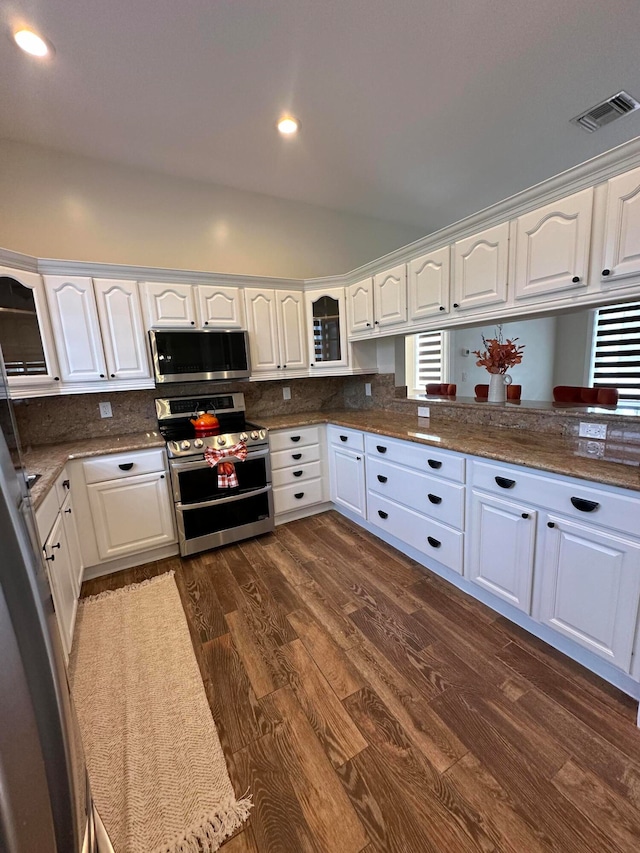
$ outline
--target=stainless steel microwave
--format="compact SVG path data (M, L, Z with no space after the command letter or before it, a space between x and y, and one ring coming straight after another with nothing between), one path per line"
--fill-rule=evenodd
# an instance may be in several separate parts
M250 374L250 365L248 343L248 335L246 331L171 329L156 329L149 331L150 344L156 383L202 381L249 378Z

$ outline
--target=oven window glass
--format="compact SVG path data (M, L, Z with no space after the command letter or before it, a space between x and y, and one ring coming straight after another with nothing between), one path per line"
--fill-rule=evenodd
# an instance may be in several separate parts
M185 537L188 540L262 520L269 516L268 492L258 495L248 496L241 499L204 508L185 510L183 514Z
M235 488L218 488L218 468L210 468L207 464L190 470L183 470L178 473L181 504L187 504L203 502L216 498L225 497L242 492L263 488L267 483L267 461L265 457L253 459L249 457L245 462L234 463L239 485Z
M166 332L156 331L155 337L160 375L202 373L228 371L246 371L248 367L244 332L182 332L176 331Z

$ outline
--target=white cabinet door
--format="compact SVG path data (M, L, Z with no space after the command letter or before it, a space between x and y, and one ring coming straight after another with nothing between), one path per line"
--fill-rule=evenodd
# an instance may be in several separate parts
M307 316L307 333L309 337L310 355L310 365L315 371L319 369L348 366L346 307L345 292L344 288L331 288L326 290L306 292L305 297Z
M456 311L470 310L506 302L507 292L509 233L509 223L507 222L455 243L454 248L453 291L454 296L453 307Z
M58 515L43 550L48 572L56 617L62 640L63 647L67 657L71 649L77 604L77 591L74 583L69 551L62 518L62 513Z
M79 596L82 579L83 565L76 523L76 517L72 501L71 494L68 494L66 499L62 505L60 513L62 519L69 557L69 564L72 586L74 590L76 598Z
M538 619L585 648L624 670L629 672L640 598L640 544L620 535L606 532L602 529L549 514L543 517L540 553L536 568L536 576L540 585Z
M141 292L144 300L147 324L149 328L174 328L196 326L194 286L189 284L172 284L145 282L141 286Z
M593 188L589 188L571 196L519 217L516 223L515 274L514 287L515 299L522 299L579 290L587 285L587 280L593 201Z
M409 318L412 322L438 315L445 316L449 313L450 247L446 246L411 261L408 265L408 286Z
M407 318L407 269L406 264L401 264L385 272L374 276L374 297L375 315L374 326L381 328L406 322Z
M91 278L79 277L45 276L45 285L58 356L61 376L66 382L78 382L99 381L106 378L106 370L96 304Z
M329 450L330 472L330 484L331 500L343 506L362 518L366 518L366 497L364 453L345 449L330 444Z
M279 337L280 364L283 370L306 370L307 364L304 295L303 291L276 291L276 297Z
M137 285L136 281L101 279L94 279L94 286L108 375L112 379L137 379L151 377L144 326Z
M370 277L348 287L346 292L347 304L347 311L349 326L349 334L371 333L374 325L374 312L373 279Z
M249 345L252 373L269 372L275 372L280 368L276 297L275 291L247 288L245 292L249 337Z
M205 327L224 329L244 329L243 293L241 288L237 287L210 285L197 285L196 292L198 311L198 322L200 326Z
M607 183L607 198L604 247L601 271L601 282L614 284L622 279L621 284L625 284L626 278L640 274L640 167L611 179Z
M533 577L536 522L536 512L525 506L489 496L473 489L470 499L470 524L468 532L468 555L466 563L469 580L530 615Z
M149 473L121 479L89 484L87 488L100 559L106 560L159 547L175 541L173 510L165 473Z
M10 386L16 388L34 387L51 384L59 379L59 370L43 280L38 274L4 267L0 267L0 308L4 309L0 315L0 338Z

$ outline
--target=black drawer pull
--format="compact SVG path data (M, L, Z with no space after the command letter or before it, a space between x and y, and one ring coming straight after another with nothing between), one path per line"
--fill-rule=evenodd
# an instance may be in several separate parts
M385 446L377 445L377 449L379 453L383 454L386 453L387 449Z
M429 466L433 469L438 469L442 467L442 462L438 460L430 459L427 460Z
M298 477L302 476L303 472L304 471L301 470L293 472L293 476L297 478Z
M302 458L302 453L295 453L297 454L292 454L292 459L297 460L298 460Z
M55 555L52 554L51 556L45 557L45 561L51 561L51 562L55 561Z
M442 501L442 497L429 493L428 496L429 501L433 504L440 504Z
M303 492L299 492L301 493L295 493L294 496L296 499L300 499L305 496L304 495L305 493Z
M378 515L383 519L387 519L388 517L388 513L381 510L378 510Z
M432 547L437 548L441 547L441 542L433 537L428 535L427 540L428 542Z
M291 436L290 439L293 442L298 442L301 440L301 436L297 435L299 436Z
M495 481L498 486L504 489L509 489L514 487L517 481L499 476L495 476Z
M380 483L386 483L389 477L381 475L377 475L377 478Z
M51 546L51 550L56 549L60 549L61 547L61 543L58 543Z
M346 442L348 440L348 436L344 435L339 435L340 439L342 442Z
M119 464L119 466L120 470L125 471L129 471L134 467L134 463L130 462L131 463L127 463Z
M598 502L588 500L576 497L571 497L571 502L574 507L579 510L585 512L592 512L598 509L600 505Z
M70 488L70 481L69 479L65 479L62 483L63 488L67 489L68 491Z
M71 514L72 513L72 509L71 508L67 508L67 509L63 511L67 514Z

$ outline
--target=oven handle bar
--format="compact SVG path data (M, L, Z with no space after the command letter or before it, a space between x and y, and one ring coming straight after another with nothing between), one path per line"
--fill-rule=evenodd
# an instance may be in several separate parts
M188 461L182 462L171 459L170 464L172 470L179 471L188 471L209 466L206 460L200 459L193 461ZM252 459L263 458L269 456L269 449L267 445L266 447L256 450L249 449L245 461ZM241 460L233 456L222 457L221 462L234 462L241 463Z
M175 507L176 511L183 512L194 509L200 509L207 508L218 505L238 501L269 492L272 488L271 484L259 489L245 492L225 498L220 498L198 503L190 503L188 504L176 503Z

